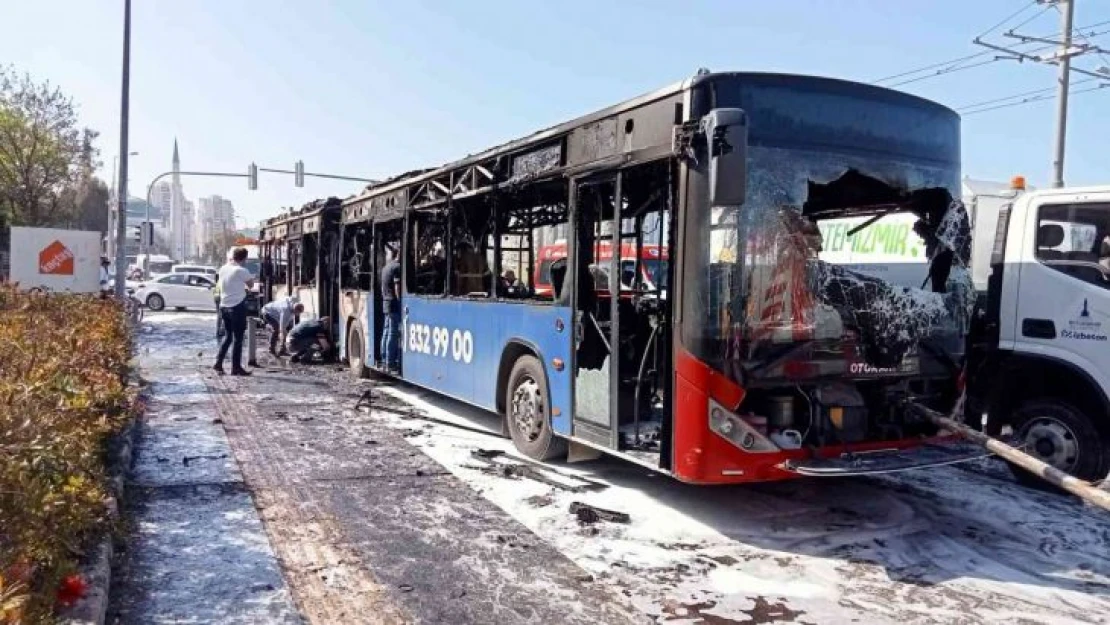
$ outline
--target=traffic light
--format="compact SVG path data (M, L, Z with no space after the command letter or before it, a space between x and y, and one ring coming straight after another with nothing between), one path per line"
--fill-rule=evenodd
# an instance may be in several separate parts
M248 186L249 190L258 190L258 169L255 163L252 162L248 168Z
M304 165L303 161L299 160L295 163L294 173L295 175L295 187L304 187L304 180L305 174L304 169Z
M151 221L144 221L142 225L143 230L141 237L141 242L148 248L154 245L154 223Z
M140 225L136 226L133 226L134 233L133 236L133 240L137 243L142 244L143 236L143 227Z

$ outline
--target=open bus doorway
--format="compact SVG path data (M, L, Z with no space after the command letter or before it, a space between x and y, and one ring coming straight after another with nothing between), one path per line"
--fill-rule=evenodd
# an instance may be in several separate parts
M660 161L594 178L575 185L576 208L573 229L575 336L574 436L588 439L591 443L639 457L651 465L669 465L669 412L671 323L667 291L669 264L658 260L669 257L673 192L671 163ZM559 284L560 261L554 262L551 282ZM653 274L644 266L654 260Z
M373 228L373 257L370 270L372 286L370 297L372 303L370 315L370 330L371 342L368 352L373 355L373 363L379 368L385 368L387 359L382 343L384 333L386 312L383 294L382 272L391 258L403 263L402 245L404 229L404 220L400 218L394 220L376 223ZM403 326L395 329L399 334L398 342L404 340ZM404 350L402 346L400 350L400 357L403 363ZM403 299L400 305L403 307Z

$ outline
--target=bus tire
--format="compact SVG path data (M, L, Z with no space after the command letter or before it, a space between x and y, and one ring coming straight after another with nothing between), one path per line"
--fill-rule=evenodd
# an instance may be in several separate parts
M550 400L541 361L531 355L523 355L516 360L509 376L506 388L505 415L510 436L516 448L527 457L543 461L566 455L567 441L555 435L550 422Z
M1096 481L1105 478L1110 467L1110 446L1089 417L1072 405L1056 399L1036 399L1023 402L1013 414L1012 425L1015 435L1015 443L1036 458L1079 479L1090 481ZM1048 488L1048 483L1017 466L1010 465L1011 470L1019 482L1033 487Z
M363 379L369 377L369 369L366 365L365 358L363 352L365 345L357 322L352 322L348 332L346 348L347 352L349 368L353 376L358 379Z

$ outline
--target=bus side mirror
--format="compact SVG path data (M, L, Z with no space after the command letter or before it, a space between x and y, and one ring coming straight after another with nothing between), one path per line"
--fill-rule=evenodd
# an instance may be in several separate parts
M738 206L744 204L746 197L748 129L748 120L744 110L736 108L718 108L710 111L701 121L702 129L705 135L709 156L709 172L710 202L712 206Z

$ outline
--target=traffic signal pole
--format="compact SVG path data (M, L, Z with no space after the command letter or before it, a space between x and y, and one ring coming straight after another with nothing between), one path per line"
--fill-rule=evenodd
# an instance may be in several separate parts
M330 179L364 182L373 184L379 182L371 179L329 174L304 172L303 161L298 161L295 166L295 170L287 170L257 167L253 162L248 166L247 173L214 172L198 171L185 171L175 172L171 170L158 175L149 183L146 195L146 214L145 223L150 223L150 215L151 197L154 185L163 178L177 174L181 176L248 178L249 190L258 190L258 172L286 174L294 175L297 186L303 186L303 180L305 176ZM117 254L118 258L123 259L123 245L126 235L125 219L121 218L121 222L118 226L118 234L119 250ZM150 251L153 240L153 233L146 243L145 250L143 272L144 277L150 277L148 272ZM123 275L121 269L117 265L117 276ZM117 284L123 284L122 278L118 278ZM140 252L143 252L141 240Z

